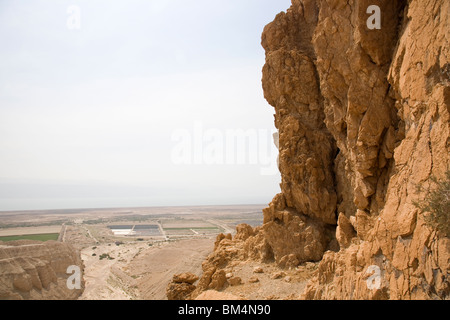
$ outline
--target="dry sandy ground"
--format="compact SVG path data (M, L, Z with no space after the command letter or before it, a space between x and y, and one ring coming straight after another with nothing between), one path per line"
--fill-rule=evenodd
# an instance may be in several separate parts
M229 277L238 277L242 279L242 284L232 286L228 285L225 289L221 290L223 293L230 294L245 300L284 300L299 299L305 288L307 283L317 268L318 263L307 263L296 268L282 270L274 263L261 263L254 261L249 260L245 261L234 261L231 266L227 267L226 272Z
M176 273L190 272L200 276L202 272L201 265L207 256L213 251L214 239L191 239L172 242L165 242L158 245L149 246L147 242L131 242L118 245L113 243L94 246L83 249L81 253L85 265L84 278L86 282L84 292L79 300L166 300L166 287ZM229 285L221 291L242 299L259 300L272 300L299 299L301 294L304 290L307 282L317 268L317 263L309 263L290 270L281 270L273 263L265 264L248 260L246 261L234 261L227 267L226 272L229 277L238 277L242 279L242 284L233 286ZM105 258L100 261L99 257L103 254L108 254L112 259Z
M137 279L137 284L140 294L140 298L147 300L166 300L166 288L168 284L172 279L173 275L185 272L190 272L200 276L202 272L201 265L208 255L213 251L214 245L214 239L193 239L191 240L184 240L171 243L165 246L144 252L130 263L128 272Z
M81 253L85 266L84 276L85 282L85 291L79 300L127 300L131 299L160 300L166 299L165 291L174 274L185 272L190 272L200 275L202 262L213 249L215 239L193 239L166 243L150 246L145 242L132 242L119 245L113 244L103 244L83 249ZM107 257L101 260L98 258L103 254L108 254L111 260Z

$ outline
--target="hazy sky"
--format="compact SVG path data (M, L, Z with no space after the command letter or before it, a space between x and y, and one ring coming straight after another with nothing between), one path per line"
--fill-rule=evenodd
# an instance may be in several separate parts
M260 44L262 28L290 6L290 0L75 0L70 1L26 0L0 0L0 211L8 210L98 207L266 203L279 191L280 176L275 167L277 151L273 144L273 110L264 99L261 84L261 70L264 63L264 52Z

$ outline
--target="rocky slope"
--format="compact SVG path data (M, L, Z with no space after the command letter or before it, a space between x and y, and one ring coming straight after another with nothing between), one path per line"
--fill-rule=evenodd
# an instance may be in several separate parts
M65 300L77 299L83 291L84 287L84 282L81 276L80 289L71 290L67 286L67 280L74 272L67 274L67 268L72 265L79 267L82 275L83 265L79 253L71 245L54 241L41 242L37 241L20 240L8 242L0 245L0 299L5 300L20 300L24 299L29 300L41 300L39 299L52 300L58 299Z
M262 82L265 98L275 108L275 125L279 131L279 166L282 176L281 191L264 211L264 224L260 227L239 226L235 238L223 235L217 239L215 250L203 264L204 272L191 298L209 289L221 290L227 283L224 270L235 261L250 260L275 263L281 268L294 268L308 261L320 261L316 274L309 282L301 298L308 299L440 299L450 297L449 273L450 240L427 225L414 203L424 201L425 194L416 186L431 187L431 177L442 177L450 167L450 85L449 22L450 2L442 0L377 0L381 15L381 29L368 29L367 21L371 15L367 10L373 1L363 0L292 0L292 6L264 28L262 43L267 55Z

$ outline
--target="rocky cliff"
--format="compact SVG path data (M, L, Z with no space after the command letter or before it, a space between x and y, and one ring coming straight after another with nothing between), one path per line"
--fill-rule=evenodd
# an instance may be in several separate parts
M450 85L449 22L450 2L442 0L376 0L379 16L369 9L373 1L363 0L292 0L292 6L264 28L262 44L266 52L262 83L265 97L275 111L275 125L279 132L279 166L282 178L281 191L264 211L264 224L260 227L239 226L235 237L221 235L217 240L215 250L203 264L204 272L192 297L208 289L219 289L226 280L223 269L235 260L273 261L281 268L294 268L308 261L320 261L316 274L309 282L302 297L306 299L436 299L449 298L449 273L450 239L428 225L416 204L427 200L423 189L432 188L431 177L442 178L450 166ZM379 28L372 28L367 20L379 18Z
M67 285L67 280L74 272L68 274L67 270L70 265L79 266L81 273L83 270L83 265L79 253L71 245L54 241L39 242L35 241L19 240L21 241L13 241L0 245L0 299L5 300L20 300L24 299L29 300L52 300L56 299L65 300L77 299L83 291L84 287L84 281L80 277L80 289L70 289Z

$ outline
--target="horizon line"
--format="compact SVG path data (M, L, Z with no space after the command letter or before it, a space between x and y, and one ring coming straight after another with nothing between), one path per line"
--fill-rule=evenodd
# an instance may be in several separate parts
M184 208L207 207L215 207L238 206L267 206L270 204L254 203L248 204L209 204L187 205L161 205L147 206L115 207L108 207L76 208L69 208L47 209L29 209L19 210L0 210L0 214L4 213L21 212L30 212L51 211L55 211L78 210L101 210L124 209L134 209L157 208Z

